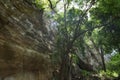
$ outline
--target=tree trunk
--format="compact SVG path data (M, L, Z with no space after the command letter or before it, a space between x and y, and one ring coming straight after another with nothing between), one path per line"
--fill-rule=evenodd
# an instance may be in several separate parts
M71 80L71 60L69 56L69 53L64 53L66 54L63 54L62 58L62 62L60 72L60 80Z
M101 46L100 51L101 49L101 55L102 63L103 67L102 67L105 72L106 72L106 67L104 57L103 50Z

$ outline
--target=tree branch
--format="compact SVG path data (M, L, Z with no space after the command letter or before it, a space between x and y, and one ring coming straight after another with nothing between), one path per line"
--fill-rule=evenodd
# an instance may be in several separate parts
M56 11L55 10L56 5L61 1L59 0L57 1L54 7L51 0L48 0L50 8L52 8L50 9L56 13L58 12Z
M99 28L105 26L107 26L110 22L100 25L98 25L90 29L90 28L86 30L85 30L77 35L78 36L75 36L71 42L73 44L75 40L81 36L82 35L89 31L91 31L95 29L95 28Z
M79 20L77 21L78 25L77 23L74 33L73 40L74 42L74 38L78 36L77 35L80 33L77 34L76 32L79 32L79 29L80 23L81 25L86 14L97 1L98 0L94 1L96 0L91 0L89 7L87 8L83 14L79 16Z

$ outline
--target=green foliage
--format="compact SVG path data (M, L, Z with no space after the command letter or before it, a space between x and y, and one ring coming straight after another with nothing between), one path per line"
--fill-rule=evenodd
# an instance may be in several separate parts
M90 74L91 73L85 70L82 70L81 73L84 77L88 77Z
M107 67L110 71L114 71L119 74L120 74L120 54L117 54L113 56L109 62L108 61Z
M90 51L93 51L95 47L93 47L92 42L90 44L90 38L92 38L95 43L95 46L99 48L101 45L104 51L102 52L108 53L112 52L113 49L118 49L120 52L120 36L119 38L120 32L120 9L120 0L99 0L97 5L93 8L90 11L91 16L89 17L91 18L89 21L86 13L82 19L81 20L81 15L83 14L85 10L83 9L87 4L87 3L91 1L92 0L73 0L75 1L70 0L66 0L62 2L64 3L65 1L66 5L66 12L61 12L56 15L55 13L54 16L49 15L49 19L50 18L56 22L57 32L57 34L55 38L55 48L53 53L51 57L52 57L52 61L56 64L57 62L58 64L62 61L61 56L65 55L67 50L70 51L74 63L77 63L78 61L78 57L75 53L75 50L79 51L79 54L83 54L81 55L87 54L87 51L85 44L86 46L88 43L88 47L90 47L88 50L91 49ZM105 72L101 71L100 74L108 77L113 76L113 77L116 76L117 73L120 73L119 69L118 69L120 66L120 59L119 61L120 55L115 55L108 64L108 68L107 72ZM49 4L48 0L35 0L35 4L39 7L41 8L45 8L50 7L50 2ZM70 7L70 6L72 2L76 3L76 5L80 8ZM55 5L56 7L56 4L57 0L51 0L53 8ZM86 75L90 74L88 72L84 71L83 70L82 74ZM98 25L103 25L98 28L93 28L97 26ZM85 33L81 34L81 33L85 31L86 31ZM105 23L108 23L106 26ZM60 4L63 5L64 8L64 4ZM76 37L77 35L77 39ZM83 55L82 57L84 57Z
M107 78L111 78L118 77L118 73L117 73L114 71L107 70L106 72L104 71L100 71L99 76L102 78L103 77Z
M48 7L48 0L35 0L35 2L33 3L35 3L37 7L41 9L41 8L45 8Z
M98 39L97 41L102 45L104 45L104 49L106 53L108 53L112 51L112 49L118 49L120 52L119 48L120 50L120 36L119 38L120 32L119 33L120 29L120 18L119 20L120 16L119 14L120 12L120 0L101 0L98 2L98 6L97 4L96 7L91 10L90 12L92 16L92 18L91 16L92 20L99 20L99 23L104 25L103 26L103 28L97 33L98 35ZM107 23L109 24L105 25L103 24ZM103 40L100 40L101 39Z
M71 55L73 56L71 56L74 63L76 64L78 61L78 56L74 54Z

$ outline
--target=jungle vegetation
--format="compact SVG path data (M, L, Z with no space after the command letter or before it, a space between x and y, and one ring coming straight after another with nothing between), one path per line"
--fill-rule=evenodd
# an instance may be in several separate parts
M51 56L52 63L54 66L53 76L53 80L108 80L106 79L113 80L119 80L120 76L120 24L120 0L37 0L34 2L38 8L42 8L44 11L44 13L47 18L50 22L50 23L49 27L53 29L52 30L55 36L52 44L53 48Z

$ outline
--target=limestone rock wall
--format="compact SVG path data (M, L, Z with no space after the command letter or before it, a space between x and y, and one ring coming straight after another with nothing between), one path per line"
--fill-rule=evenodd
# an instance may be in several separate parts
M0 78L10 77L13 75L21 73L21 71L28 72L36 73L36 71L39 72L39 75L49 76L50 74L50 68L49 64L50 64L48 55L45 53L49 53L50 51L49 39L47 35L49 34L45 25L43 18L43 9L37 9L30 1L32 0L0 0ZM4 79L7 80L19 80L17 79ZM48 80L43 78L44 79L34 79L37 80ZM22 80L31 80L29 79L19 79ZM47 76L46 78L48 78Z
M0 78L0 80L48 80L48 76L44 76L46 75L39 73L41 74L30 72L20 72L18 73L17 73L13 75L2 78Z

